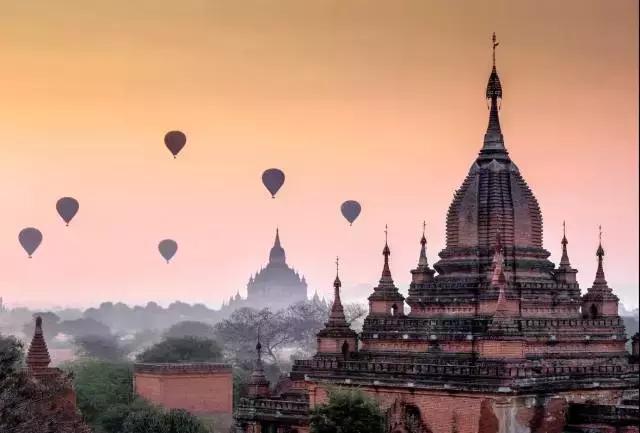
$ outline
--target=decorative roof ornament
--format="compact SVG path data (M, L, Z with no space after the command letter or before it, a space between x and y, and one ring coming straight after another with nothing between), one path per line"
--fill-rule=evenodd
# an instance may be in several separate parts
M341 302L340 291L341 286L341 282L339 276L339 257L336 257L336 277L334 281L334 301L332 305L328 323L327 324L328 327L342 326L346 326L347 324L343 306Z
M384 263L379 287L383 287L389 286L393 287L394 282L393 281L389 265L389 257L391 253L388 244L388 227L389 226L385 225L385 245L383 249Z
M428 262L426 252L426 246L427 242L426 235L426 221L423 221L423 230L422 237L420 242L421 246L420 254L419 258L418 265L419 268L423 267L428 267Z
M599 226L599 244L596 253L597 258L598 256L598 265L594 282L592 287L604 288L608 288L608 285L605 276L603 268L603 259L605 252L602 246L602 228L603 227Z
M566 224L563 220L563 237L561 241L562 247L562 254L561 259L559 265L560 270L572 270L568 256L567 248L568 242L566 235Z
M502 86L497 72L496 65L495 49L500 44L497 41L495 33L492 34L492 51L493 67L487 84L486 93L486 98L489 104L490 115L487 130L484 139L484 144L481 153L499 153L506 154L506 150L500 125L499 114L502 98Z
M42 318L37 315L35 323L35 331L27 354L26 363L29 369L33 371L43 370L49 367L51 360L43 334L42 325Z

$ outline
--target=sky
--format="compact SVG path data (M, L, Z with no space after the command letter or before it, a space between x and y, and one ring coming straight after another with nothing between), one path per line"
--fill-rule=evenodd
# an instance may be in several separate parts
M544 245L559 262L562 221L566 219L570 257L584 291L595 278L598 225L603 225L606 280L627 307L638 307L638 4L636 0L443 1L425 0L181 0L22 2L0 0L0 125L3 137L0 165L0 295L8 305L51 306L92 306L104 301L168 303L176 299L216 306L238 290L244 295L248 277L266 263L277 226L290 264L306 276L311 290L331 298L335 256L340 256L345 300L365 300L380 277L385 224L389 225L392 274L404 294L418 258L422 221L426 220L430 264L444 246L446 210L481 147L488 116L484 92L491 65L491 33L498 36L497 63L503 87L501 121L507 148L540 203L544 220ZM19 230L31 226L41 229L45 240L30 260L17 242ZM287 180L274 200L259 181L263 169L282 168ZM55 202L62 196L77 197L81 209L67 228L55 212ZM165 131L184 130L188 143L175 160L163 144ZM351 228L339 213L340 203L350 198L362 202L363 212ZM156 251L159 240L173 237L180 247L168 266Z

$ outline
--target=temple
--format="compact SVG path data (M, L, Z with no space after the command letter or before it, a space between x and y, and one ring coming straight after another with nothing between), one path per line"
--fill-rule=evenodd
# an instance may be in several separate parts
M41 414L46 414L52 427L54 424L57 432L90 433L89 427L84 423L76 405L76 395L70 377L61 370L50 366L51 360L43 332L43 324L42 317L36 317L34 334L27 353L25 373L37 384L36 388L40 394L40 398L34 400L35 410Z
M356 387L374 398L386 415L387 433L535 433L638 431L638 337L634 337L634 353L630 356L625 349L626 336L622 319L618 315L618 299L605 279L604 249L601 241L596 250L598 269L593 284L583 296L576 279L577 270L571 266L566 233L561 240L562 256L557 267L549 259L550 253L544 249L542 215L538 202L506 149L499 116L503 92L495 61L496 40L493 36L493 65L485 92L489 107L489 120L482 146L450 206L446 218L446 244L433 268L429 265L426 235L420 239L418 261L405 299L395 285L390 266L391 249L385 235L381 277L369 297L369 312L360 335L351 330L344 320L340 296L340 279L334 282L334 302L328 322L318 336L318 349L312 359L296 361L290 374L287 392L269 391L262 380L261 391L241 400L235 415L235 431L246 433L305 433L309 431L309 409L326 401L331 387Z
M232 310L244 307L259 308L269 308L274 311L284 308L292 304L307 300L307 283L304 276L300 276L296 271L287 264L285 251L281 244L279 232L277 228L274 244L270 251L269 260L266 266L249 279L247 286L247 298L242 298L239 292L223 306L223 310Z

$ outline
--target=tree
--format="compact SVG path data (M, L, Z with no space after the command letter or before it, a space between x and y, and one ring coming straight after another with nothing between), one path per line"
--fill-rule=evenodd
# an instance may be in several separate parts
M154 345L142 352L136 357L139 362L157 363L202 362L219 362L222 358L222 350L216 341L207 339L201 339L193 337L185 337L181 338L168 338Z
M150 409L148 410L138 411L130 413L126 418L123 424L122 433L147 433L151 432L156 433L171 433L168 425L159 411L154 409Z
M169 433L207 433L207 430L201 421L196 417L186 411L178 409L172 409L164 414L164 420L169 428Z
M217 339L223 343L226 353L238 363L246 366L251 364L255 358L255 346L259 336L265 354L270 358L272 363L277 365L279 361L278 351L294 341L290 326L283 312L274 313L267 309L257 310L250 308L242 308L233 312L230 318L218 323L215 328Z
M133 400L133 374L132 363L115 363L92 359L84 359L66 364L65 368L73 374L74 385L78 406L88 423L94 426L100 424L100 419L110 408L120 405L129 405Z
M194 321L182 321L171 326L165 333L165 338L171 338L194 337L204 339L211 339L214 335L214 330L213 326L202 322Z
M126 351L124 347L120 345L117 337L110 335L106 336L92 335L87 335L74 338L74 343L76 347L76 353L79 357L88 358L92 358L100 360L116 362L122 361L125 359Z
M76 337L87 336L89 335L106 337L111 335L111 331L110 328L101 322L91 318L81 318L73 320L66 320L59 323L58 328L59 332Z
M186 411L177 409L173 409L166 412L159 408L148 405L145 407L141 406L138 408L129 407L130 411L127 414L125 409L126 416L119 430L105 430L109 433L206 433L209 431L198 418Z
M334 389L329 394L329 401L325 404L316 406L311 412L310 423L312 433L384 433L384 417L374 400L366 396L362 391L354 390Z

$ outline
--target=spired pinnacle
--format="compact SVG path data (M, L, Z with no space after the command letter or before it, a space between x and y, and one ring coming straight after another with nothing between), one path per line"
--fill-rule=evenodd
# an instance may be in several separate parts
M269 263L274 264L286 264L286 259L285 252L281 245L279 234L279 230L277 227L276 234L274 244L270 251L269 259Z
M391 253L388 244L388 227L389 226L385 225L385 245L383 249L384 263L381 277L380 282L380 286L386 286L388 285L393 286L393 281L389 265L389 257Z
M570 262L568 256L567 247L568 241L566 237L566 225L563 220L563 237L561 242L562 246L562 254L561 259L558 267L562 270L571 270Z
M327 322L327 327L343 326L347 326L347 324L343 306L341 302L340 294L341 282L338 275L339 271L339 258L336 258L336 277L334 281L334 301L332 305L328 323Z
M507 154L501 129L499 117L499 103L502 99L502 86L496 69L495 50L499 43L494 32L492 37L493 59L493 67L487 84L486 93L486 98L489 102L489 107L490 111L488 127L484 139L484 144L480 154L490 154L498 156L494 154L502 154L504 157Z
M257 356L254 367L249 379L249 388L248 392L250 397L266 397L269 392L269 382L266 378L261 358L262 346L260 342L260 337L258 336L256 347Z
M598 265L595 279L593 285L594 287L609 288L608 287L603 268L603 259L605 252L602 246L602 229L599 225L599 244L596 253L597 258L598 256Z
M427 242L426 235L426 221L423 221L423 230L422 237L420 241L421 247L418 265L419 268L423 268L428 267L428 262L426 252L426 246Z

